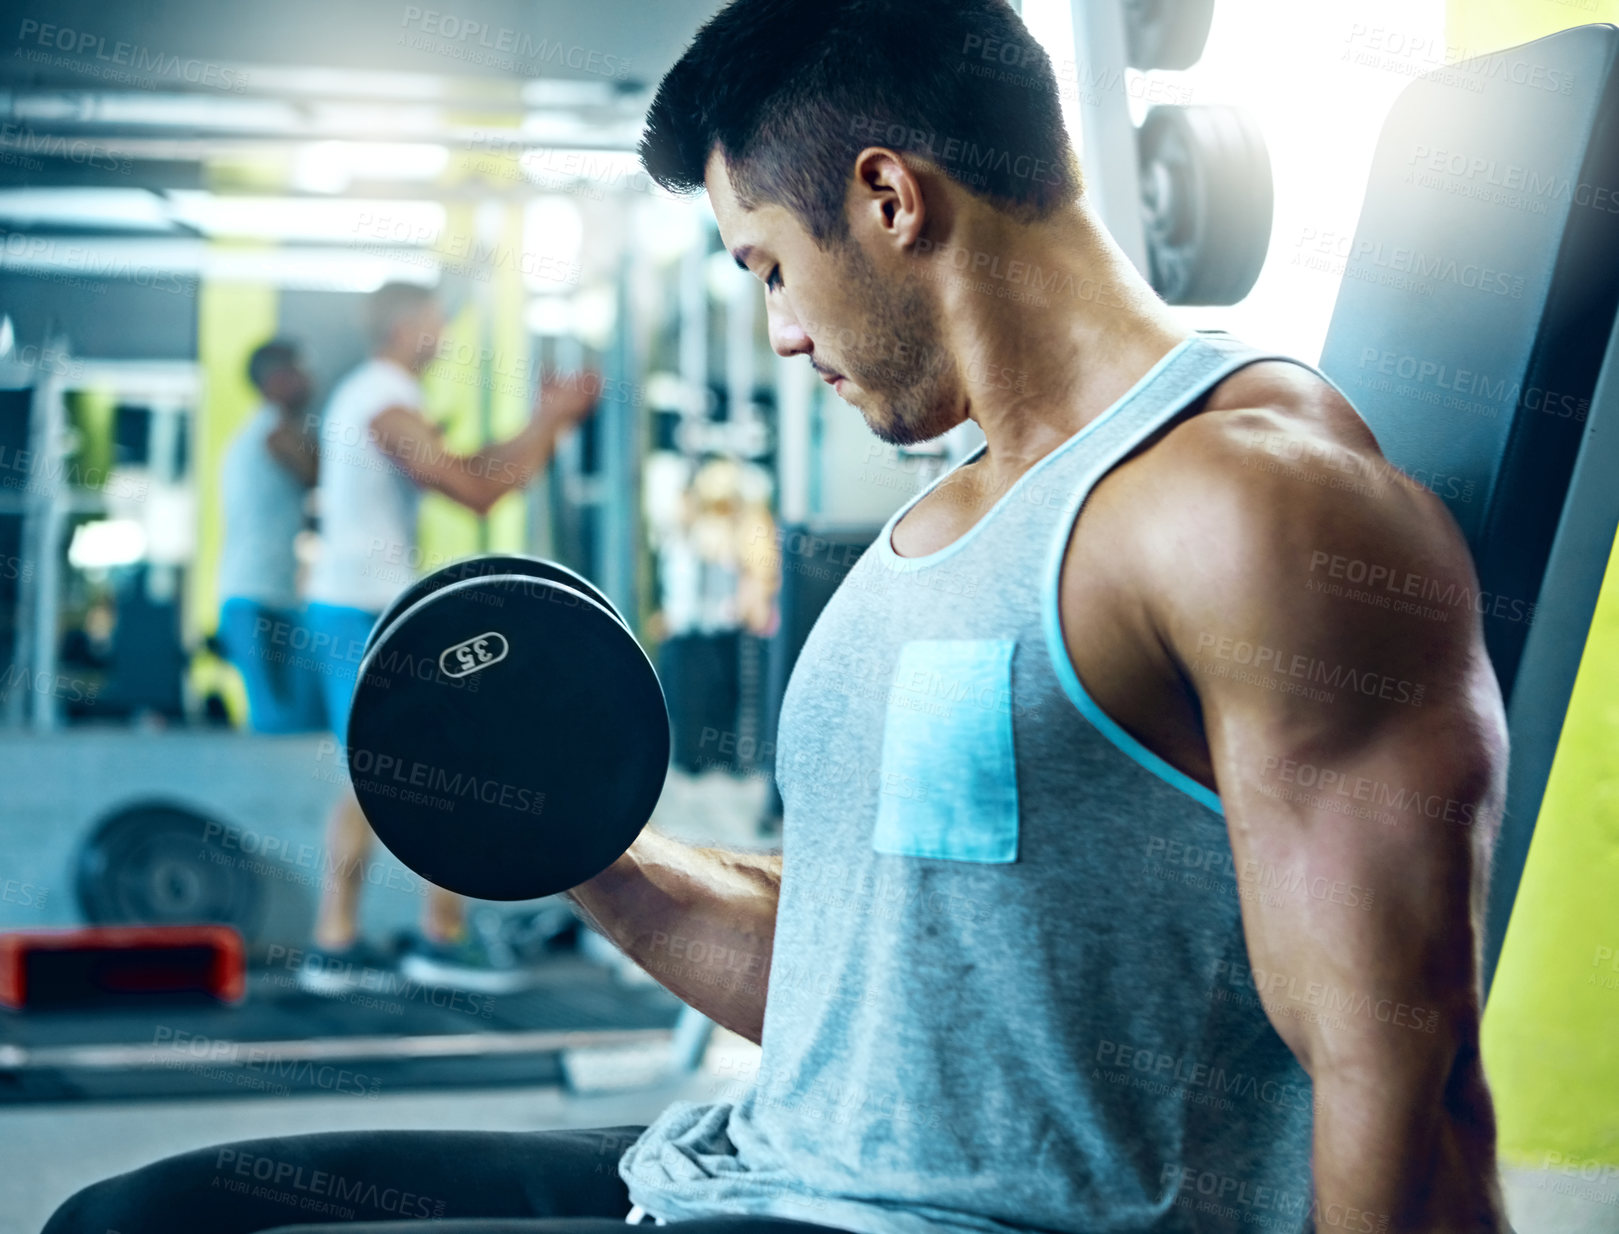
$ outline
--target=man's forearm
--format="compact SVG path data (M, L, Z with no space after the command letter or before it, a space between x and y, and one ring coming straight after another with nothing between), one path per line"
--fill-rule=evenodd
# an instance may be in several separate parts
M570 892L569 896L605 935L667 989L723 1026L756 1043L761 1039L781 874L780 855L689 846L648 828L609 870Z
M306 487L312 487L318 482L318 452L313 440L295 431L285 432L279 427L268 436L267 445L272 457Z
M1314 1166L1317 1234L1364 1230L1387 1234L1511 1234L1505 1218L1495 1155L1495 1126L1482 1070L1475 1050L1457 1061L1443 1080L1426 1080L1415 1074L1395 1077L1382 1067L1336 1068L1315 1077Z
M483 504L487 509L507 493L524 487L550 461L559 435L556 424L536 418L511 438L485 446L467 459L466 466L469 475L482 483L485 490Z

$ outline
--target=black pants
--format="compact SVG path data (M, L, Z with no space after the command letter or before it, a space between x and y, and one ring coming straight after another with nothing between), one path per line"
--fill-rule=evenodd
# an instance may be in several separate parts
M323 1133L234 1142L176 1155L90 1186L68 1199L49 1220L43 1234L245 1234L295 1228L299 1234L340 1231L350 1234L623 1234L633 1230L670 1229L686 1234L825 1234L825 1227L776 1219L733 1215L674 1222L665 1227L625 1225L632 1203L617 1171L618 1160L643 1128L625 1127L530 1132L394 1131Z

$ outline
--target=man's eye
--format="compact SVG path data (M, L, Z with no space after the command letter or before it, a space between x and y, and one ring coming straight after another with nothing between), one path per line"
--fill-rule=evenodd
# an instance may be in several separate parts
M780 273L780 264L773 266L765 281L766 289L772 291L780 289L783 284Z

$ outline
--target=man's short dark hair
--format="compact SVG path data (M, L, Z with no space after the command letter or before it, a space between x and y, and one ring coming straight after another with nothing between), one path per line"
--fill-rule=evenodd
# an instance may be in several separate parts
M857 152L875 144L928 159L963 187L1024 222L1043 218L1080 195L1082 179L1062 118L1058 89L1049 58L1005 0L734 0L699 31L689 49L663 79L648 115L639 155L650 177L668 190L687 193L701 189L710 153L719 148L739 200L746 209L768 202L790 207L820 244L849 234L844 199Z
M293 339L277 338L264 343L254 350L248 361L247 372L250 382L257 388L262 391L267 380L275 373L283 369L298 366L301 354L299 346Z
M424 285L401 281L384 283L370 294L367 302L368 330L373 348L380 348L388 343L396 326L437 298L433 289Z

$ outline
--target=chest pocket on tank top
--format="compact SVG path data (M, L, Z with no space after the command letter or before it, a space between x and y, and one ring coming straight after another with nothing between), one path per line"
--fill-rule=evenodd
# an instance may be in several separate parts
M1011 692L1011 662L1014 640L916 640L901 646L888 698L883 735L877 815L872 841L874 851L891 855L992 863L1009 863L1017 859L1018 807Z

